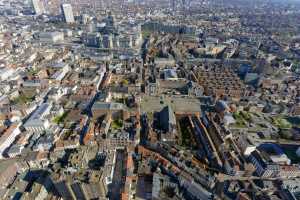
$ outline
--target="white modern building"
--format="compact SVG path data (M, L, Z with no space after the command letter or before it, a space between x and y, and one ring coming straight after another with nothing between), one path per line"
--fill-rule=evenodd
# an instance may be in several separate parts
M64 40L64 33L62 32L41 32L43 33L39 33L39 40L42 42L48 42L46 43L50 42L53 43L60 42Z
M0 79L2 80L6 80L10 78L14 74L15 70L10 68L4 67L2 68L0 68Z
M32 0L32 4L34 11L36 15L40 15L44 13L45 13L45 9L42 1L40 0Z
M20 127L20 123L19 125L12 125L4 132L0 138L0 158L4 157L2 155L5 150L13 143L15 139L21 132L19 128Z
M49 125L49 120L45 118L50 112L52 105L47 103L44 103L39 106L25 123L24 125L23 125L26 130L30 132L36 132L40 133L44 131L49 128L50 124Z
M72 8L71 4L62 4L61 7L63 16L66 23L74 23L75 21Z

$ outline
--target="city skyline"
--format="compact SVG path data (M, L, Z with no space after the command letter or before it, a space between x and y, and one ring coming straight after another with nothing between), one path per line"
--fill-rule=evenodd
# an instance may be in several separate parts
M12 200L213 200L300 200L300 4L296 1L262 0L29 0L0 0L0 200Z

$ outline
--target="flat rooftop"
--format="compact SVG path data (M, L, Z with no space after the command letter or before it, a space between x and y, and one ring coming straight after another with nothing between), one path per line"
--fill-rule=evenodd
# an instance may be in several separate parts
M141 105L141 110L148 113L150 112L161 111L165 106L170 105L172 109L175 113L178 112L201 112L201 103L199 99L182 96L171 96L164 95L160 96L145 96L142 98Z

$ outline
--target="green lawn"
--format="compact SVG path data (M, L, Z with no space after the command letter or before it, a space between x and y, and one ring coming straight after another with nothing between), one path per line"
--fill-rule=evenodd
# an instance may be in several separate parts
M34 100L34 96L30 97L28 97L22 94L23 95L18 96L17 98L13 99L13 104L25 104L33 101Z
M68 113L69 112L64 112L62 115L56 116L53 120L54 123L58 124L63 123Z
M119 129L123 127L123 121L120 119L116 120L114 120L111 125L112 129Z
M280 116L276 117L274 117L272 118L273 124L279 128L284 129L288 129L292 128L292 124L285 118Z
M36 74L40 71L36 69L31 69L28 71L29 75L33 76L38 75Z
M181 146L186 147L191 147L191 137L192 137L188 126L188 122L187 118L182 118L184 119L179 120L179 124L181 136L180 141Z
M143 30L142 33L143 38L151 37L149 36L153 33L150 31Z
M240 111L242 112L235 112L234 111L233 116L236 121L235 125L233 125L239 128L246 128L247 126L246 127L246 122L251 120L252 118L250 114L244 111Z
M240 113L244 120L249 121L253 120L252 119L252 117L250 113L245 111L241 111Z

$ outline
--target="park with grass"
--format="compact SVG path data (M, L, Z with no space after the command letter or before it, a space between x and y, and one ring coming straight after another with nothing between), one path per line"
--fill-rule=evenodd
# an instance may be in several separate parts
M273 125L274 125L279 128L282 129L291 129L293 125L284 117L282 116L278 116L274 117L271 117Z
M250 113L246 111L238 111L233 113L233 116L236 121L235 126L241 128L247 128L247 123L251 122L252 121L252 117L251 113Z
M113 120L111 124L111 128L115 130L120 129L123 127L123 121L120 119L115 119L117 120Z
M180 135L179 140L179 144L183 147L187 148L191 148L196 147L196 143L195 143L194 139L189 122L188 118L186 117L184 117L178 120L179 121Z
M21 104L26 104L31 102L36 98L33 96L27 96L23 94L20 95L12 100L12 102L14 105Z
M57 124L59 124L64 123L66 116L67 118L68 112L64 112L64 113L55 117L54 116L53 122Z

